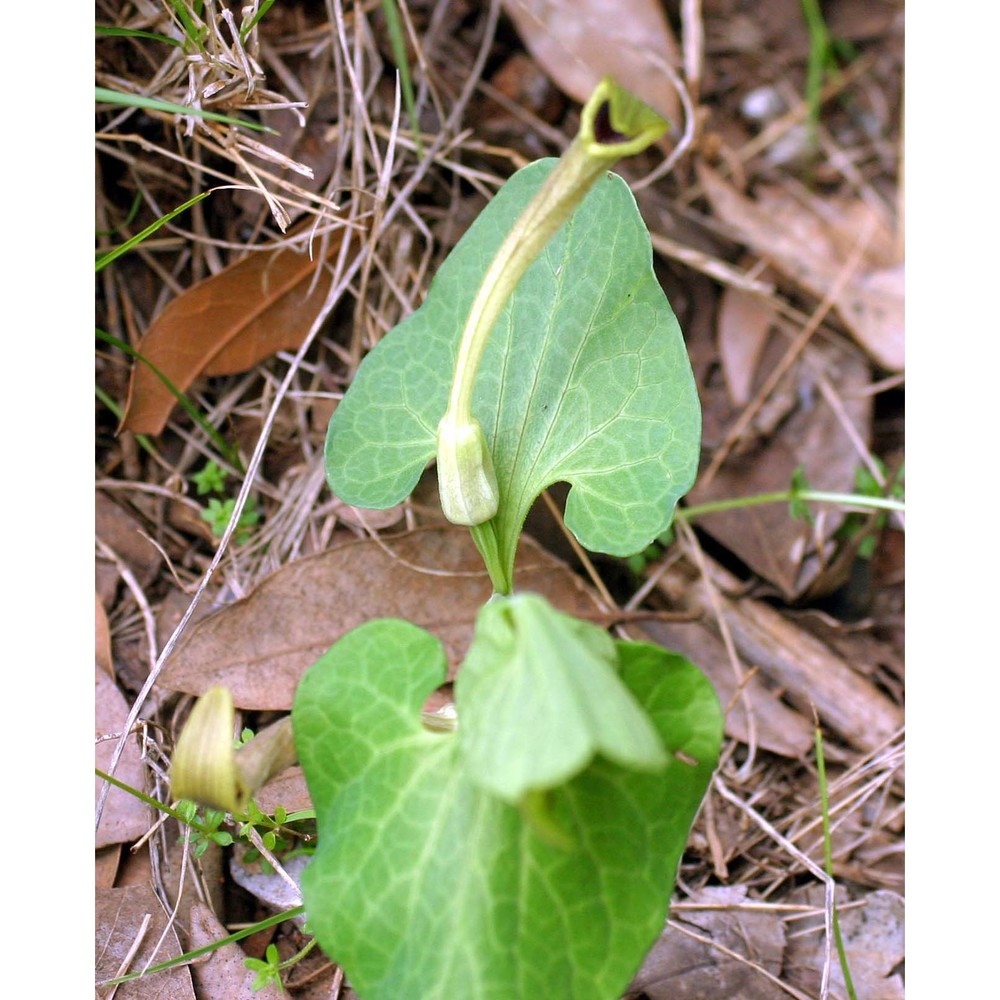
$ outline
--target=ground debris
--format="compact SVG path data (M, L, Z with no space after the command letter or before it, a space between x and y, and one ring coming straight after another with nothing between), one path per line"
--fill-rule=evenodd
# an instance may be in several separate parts
M786 1000L788 994L774 981L781 970L785 939L785 925L781 911L746 907L750 901L745 886L704 887L689 900L682 911L676 911L625 995L631 1000L702 1000L706 997L738 997L742 1000ZM712 908L697 909L700 904Z

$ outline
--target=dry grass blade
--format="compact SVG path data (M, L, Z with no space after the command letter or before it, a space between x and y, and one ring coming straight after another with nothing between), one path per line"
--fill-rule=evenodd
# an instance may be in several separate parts
M820 1000L828 998L833 946L833 915L835 884L822 868L805 855L770 823L747 803L731 792L718 775L712 785L720 795L743 812L762 830L784 849L808 871L824 884L825 890L824 925L826 934L825 943L824 963L820 986Z

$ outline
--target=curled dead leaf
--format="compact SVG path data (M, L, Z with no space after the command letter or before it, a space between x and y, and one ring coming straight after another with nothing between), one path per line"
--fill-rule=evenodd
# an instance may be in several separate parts
M325 256L315 256L287 246L279 249L257 251L186 290L170 302L151 324L137 346L137 352L151 364L135 363L122 427L137 433L155 435L161 433L177 400L149 365L153 365L183 392L199 377L240 373L282 350L293 350L300 347L324 305L329 289L329 278L315 275L318 267L341 247L344 229L330 237Z
M720 360L730 401L734 407L744 406L751 400L754 377L768 340L771 327L776 318L776 311L768 300L737 287L723 288L717 322L717 336Z
M112 787L107 796L95 840L96 848L137 840L148 830L151 820L149 806L120 788ZM98 666L95 670L95 735L102 740L95 746L95 766L106 773L109 769L117 740L105 738L119 733L129 711L129 706L114 680ZM137 739L133 736L126 745L115 773L117 779L140 791L145 791L145 767L142 761ZM104 781L95 777L95 794L99 795Z

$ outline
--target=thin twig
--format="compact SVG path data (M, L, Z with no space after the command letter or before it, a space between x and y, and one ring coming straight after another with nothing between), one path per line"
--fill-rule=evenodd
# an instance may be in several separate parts
M703 555L701 547L693 530L685 519L679 517L675 522L679 536L683 538L687 548L692 554L702 580L704 589L716 620L720 635L736 680L736 693L743 706L747 723L747 758L737 773L739 781L744 781L752 771L756 759L757 747L757 730L756 717L748 686L749 677L744 670L738 652Z

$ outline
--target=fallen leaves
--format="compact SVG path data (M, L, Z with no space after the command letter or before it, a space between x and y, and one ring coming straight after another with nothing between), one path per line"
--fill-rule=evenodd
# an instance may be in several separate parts
M719 620L708 619L714 632L725 628L744 663L753 665L779 689L784 700L793 704L806 720L817 713L821 721L849 744L865 752L877 750L891 740L903 725L903 711L887 695L819 640L764 601L745 596L738 599L728 595L739 593L739 580L705 555L704 563L708 576L699 579L692 568L678 563L658 579L657 586L676 609L718 609Z
M685 901L683 910L677 909L628 990L627 1000L701 1000L705 997L738 997L742 1000L785 1000L789 996L817 995L826 954L823 930L823 886L812 885L791 894L790 900L815 907L815 914L797 913L787 916L750 897L744 885L704 887ZM881 889L846 907L846 895L839 892L840 920L848 962L857 996L876 1000L903 1000L902 978L893 972L903 959L903 899L895 893ZM843 975L834 952L830 996L846 996Z
M870 363L848 342L825 342L813 339L779 381L714 477L706 483L704 475L687 497L689 505L789 490L797 473L814 489L850 494L854 489L856 472L865 459L858 445L868 441L872 422L872 400L867 391L871 381ZM826 505L817 510L813 524L790 516L788 504L777 503L721 512L700 517L697 524L733 552L756 573L773 583L789 601L803 595L823 576L838 550L834 537L844 518L842 509ZM713 345L706 352L711 359L706 366L695 362L703 406L704 441L711 447L717 445L744 410L731 396L746 391L745 375L726 374L723 379L711 375L717 353ZM767 318L762 312L759 323L750 327L739 350L731 345L726 356L734 369L741 357L757 360L749 385L754 398L767 377L783 360L789 344L781 334L764 328ZM753 341L761 333L767 338L762 351ZM730 328L725 337L736 341L742 334Z
M290 563L263 581L249 596L225 608L194 626L166 664L158 683L164 688L199 695L215 684L230 688L237 708L290 710L297 683L306 669L344 634L372 618L389 617L406 619L436 635L444 643L453 673L469 645L476 614L493 590L467 529L449 527L420 530L391 538L347 542L325 552ZM597 605L567 567L526 538L520 549L518 586L545 594L558 609L577 615L595 614Z
M717 336L720 360L729 398L734 407L744 406L751 401L753 381L776 318L776 311L768 299L750 293L738 287L728 286L722 290L717 321Z
M828 195L821 198L808 191L760 184L749 199L708 166L700 163L697 175L717 217L729 226L735 237L820 301L839 286L833 305L848 330L878 365L890 371L904 370L903 268L896 254L896 242L884 215L862 200Z
M678 124L680 102L663 64L677 66L680 62L679 47L660 4L649 0L622 0L611 7L602 0L504 0L504 9L513 21L529 52L561 89L576 101L584 104L603 75L610 74L622 86L638 96L674 125Z
M312 256L292 247L257 251L191 287L171 301L149 327L136 349L149 364L135 363L122 426L136 433L155 435L161 433L177 400L150 366L154 366L183 392L199 377L233 374L245 371L279 351L299 348L322 310L329 290L329 280L316 272L321 262L339 249L344 231L340 230L329 239L325 255Z
M904 1000L903 978L898 971L904 959L904 899L898 893L883 889L866 894L861 906L847 906L847 894L838 889L839 922L856 996L875 1000ZM797 934L790 938L785 958L785 972L789 984L810 992L817 990L825 950L821 914L797 921ZM812 885L801 887L789 895L791 900L819 904L824 887ZM831 970L831 996L846 996L844 976L836 960Z
M738 997L742 1000L786 1000L787 992L767 975L776 976L781 970L786 935L784 922L778 912L749 909L746 886L704 887L694 895L683 914L675 913L668 927L653 948L629 989L628 997L644 996L649 1000L701 1000L705 997ZM700 904L706 907L703 911L695 908Z
M176 933L167 926L167 915L151 886L147 885L99 889L96 895L95 941L96 947L96 974L98 983L178 956L181 952ZM196 1000L188 967L178 966L153 976L128 982L115 987L97 987L98 1000L172 1000Z
M123 790L112 786L105 802L95 841L95 848L136 840L146 832L150 824L150 812L148 806ZM95 671L95 736L100 737L117 736L129 712L129 707L115 682L104 669L97 667ZM133 736L127 743L115 772L115 778L134 788L144 791L145 773L137 741ZM95 767L108 773L117 739L103 739L95 748ZM104 782L96 777L96 791L98 795Z
M256 974L244 965L246 954L237 943L230 943L211 951L202 961L191 964L191 971L199 1000L280 1000L288 997L288 993L272 982L258 992L251 990ZM190 949L195 949L211 945L227 936L227 931L206 905L196 901L190 908Z

